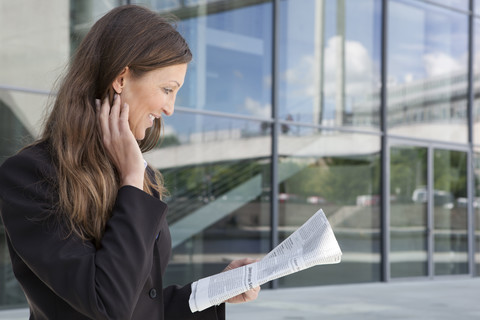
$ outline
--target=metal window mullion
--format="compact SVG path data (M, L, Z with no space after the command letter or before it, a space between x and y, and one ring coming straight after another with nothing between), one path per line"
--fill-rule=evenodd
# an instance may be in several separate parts
M278 217L279 213L278 196L279 189L278 168L278 164L279 160L278 155L279 122L278 107L279 81L279 65L278 61L279 47L279 34L280 30L279 26L280 20L279 14L280 0L274 0L272 4L273 15L272 16L273 31L272 36L272 108L272 116L273 120L272 127L271 158L271 239L271 249L275 248L278 243ZM276 279L271 281L270 288L274 289L278 288L278 279Z
M475 243L475 216L474 212L473 203L475 198L474 189L474 170L473 151L471 148L468 152L467 157L467 199L471 199L471 201L468 201L467 212L467 224L468 244L467 248L468 252L468 262L469 274L476 277L475 254L477 249Z
M391 276L390 271L389 255L390 247L390 228L389 199L390 180L389 171L389 146L387 137L387 90L386 86L387 82L387 55L388 11L388 0L382 0L381 31L381 81L380 104L380 129L382 134L381 141L381 188L382 192L381 203L381 244L381 281L389 281Z
M475 33L475 20L474 16L475 8L475 0L470 0L470 9L468 31L468 90L467 104L468 134L468 140L469 148L467 156L467 199L472 200L467 202L467 223L468 245L468 260L469 274L475 276L476 271L475 264L475 253L476 249L475 244L475 218L473 206L473 200L475 196L474 189L473 146L473 122L474 114L473 110L474 106L474 63Z
M434 185L434 155L433 157L434 150L432 146L429 146L427 150L427 192L428 196L427 201L427 271L427 275L430 279L434 277L434 232L435 234L434 225Z

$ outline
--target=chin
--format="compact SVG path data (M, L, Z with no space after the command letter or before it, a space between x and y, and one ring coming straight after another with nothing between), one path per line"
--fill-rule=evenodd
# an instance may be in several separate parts
M140 132L135 134L135 139L139 141L143 140L145 137L145 132Z

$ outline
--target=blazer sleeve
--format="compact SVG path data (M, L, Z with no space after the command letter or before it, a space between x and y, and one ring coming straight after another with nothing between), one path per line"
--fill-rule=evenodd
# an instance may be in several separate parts
M200 312L192 313L188 302L191 292L191 284L188 285L183 287L173 286L166 287L163 292L164 294L165 319L170 319L172 320L177 319L200 320L225 320L225 302L217 306L213 306Z
M154 242L166 213L166 204L142 191L132 186L125 186L119 189L111 217L106 226L100 249L96 249L92 243L83 241L71 234L67 235L52 213L53 204L51 195L54 191L49 183L55 175L50 159L27 150L6 161L0 170L0 196L3 200L2 216L7 235L10 239L13 249L24 262L47 286L79 312L93 319L130 319L137 300L151 270Z

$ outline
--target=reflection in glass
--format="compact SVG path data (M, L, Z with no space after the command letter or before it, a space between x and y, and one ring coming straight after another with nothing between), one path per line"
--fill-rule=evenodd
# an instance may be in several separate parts
M12 111L11 106L7 105L0 97L0 166L5 159L11 156L26 144L32 141L32 137L24 125ZM3 225L0 218L0 309L4 306L23 306L27 304L23 293L13 273L7 246Z
M403 277L426 276L428 272L427 255L427 203L428 199L427 188L427 148L400 146L393 146L390 151L390 253L389 257L390 263L390 273L392 278Z
M380 23L381 1L375 0L359 1L355 0L295 1L281 1L280 18L281 23L279 61L280 59L280 93L279 106L281 119L312 123L327 126L345 126L372 129L379 129L380 57Z
M467 83L468 15L417 1L404 1L389 1L388 51L387 59L388 63L387 103L388 125L390 134L460 143L467 143Z
M473 110L473 117L472 121L473 125L473 143L480 145L480 20L475 18L474 23L474 43L475 45L473 57L473 66L474 76L473 87L474 93ZM478 1L478 5L476 5L476 10L480 11L480 1Z
M96 20L115 7L124 4L124 0L105 0L101 1L89 0L71 0L70 3L70 43L71 52L73 53Z
M436 2L441 5L448 6L454 8L458 10L462 10L467 11L469 10L469 1L471 0L429 0L432 2ZM473 1L477 1L479 0L475 0Z
M165 138L160 147L145 155L146 160L162 172L170 194L166 200L169 207L167 218L172 238L173 254L166 275L166 283L185 283L223 270L229 260L239 257L259 257L268 252L270 244L270 152L271 138L262 131L262 123L258 122L181 113L166 119Z
M433 206L434 214L434 253L435 275L466 274L468 271L468 255L467 226L468 222L467 215L467 194L466 153L464 152L445 150L434 150L434 188Z
M279 284L284 287L297 286L309 286L323 284L378 281L380 277L380 170L379 154L380 140L377 136L348 133L319 131L311 128L292 127L279 138L279 240L282 241L319 209L323 209L331 225L343 252L342 264L319 266L280 279Z
M177 96L177 105L187 108L233 113L267 118L271 117L272 23L272 8L270 2L252 5L241 1L221 1L222 5L213 3L195 4L189 4L171 12L181 19L178 25L178 29L185 37L193 53L193 61L189 66L184 86Z
M174 10L179 9L188 5L191 1L176 0L132 0L129 2L133 3L143 5L148 7L152 9L160 11L160 12L168 10Z
M476 275L479 276L480 274L480 148L475 148L474 159L473 158L474 163L473 170L474 168L474 178L475 198L473 202L474 212L474 219L475 223L474 230L475 252L474 251L475 260L474 258L475 263Z

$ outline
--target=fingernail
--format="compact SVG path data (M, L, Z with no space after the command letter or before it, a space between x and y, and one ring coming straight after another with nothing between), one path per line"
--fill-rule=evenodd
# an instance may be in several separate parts
M117 99L118 95L117 93L114 93L114 100Z

